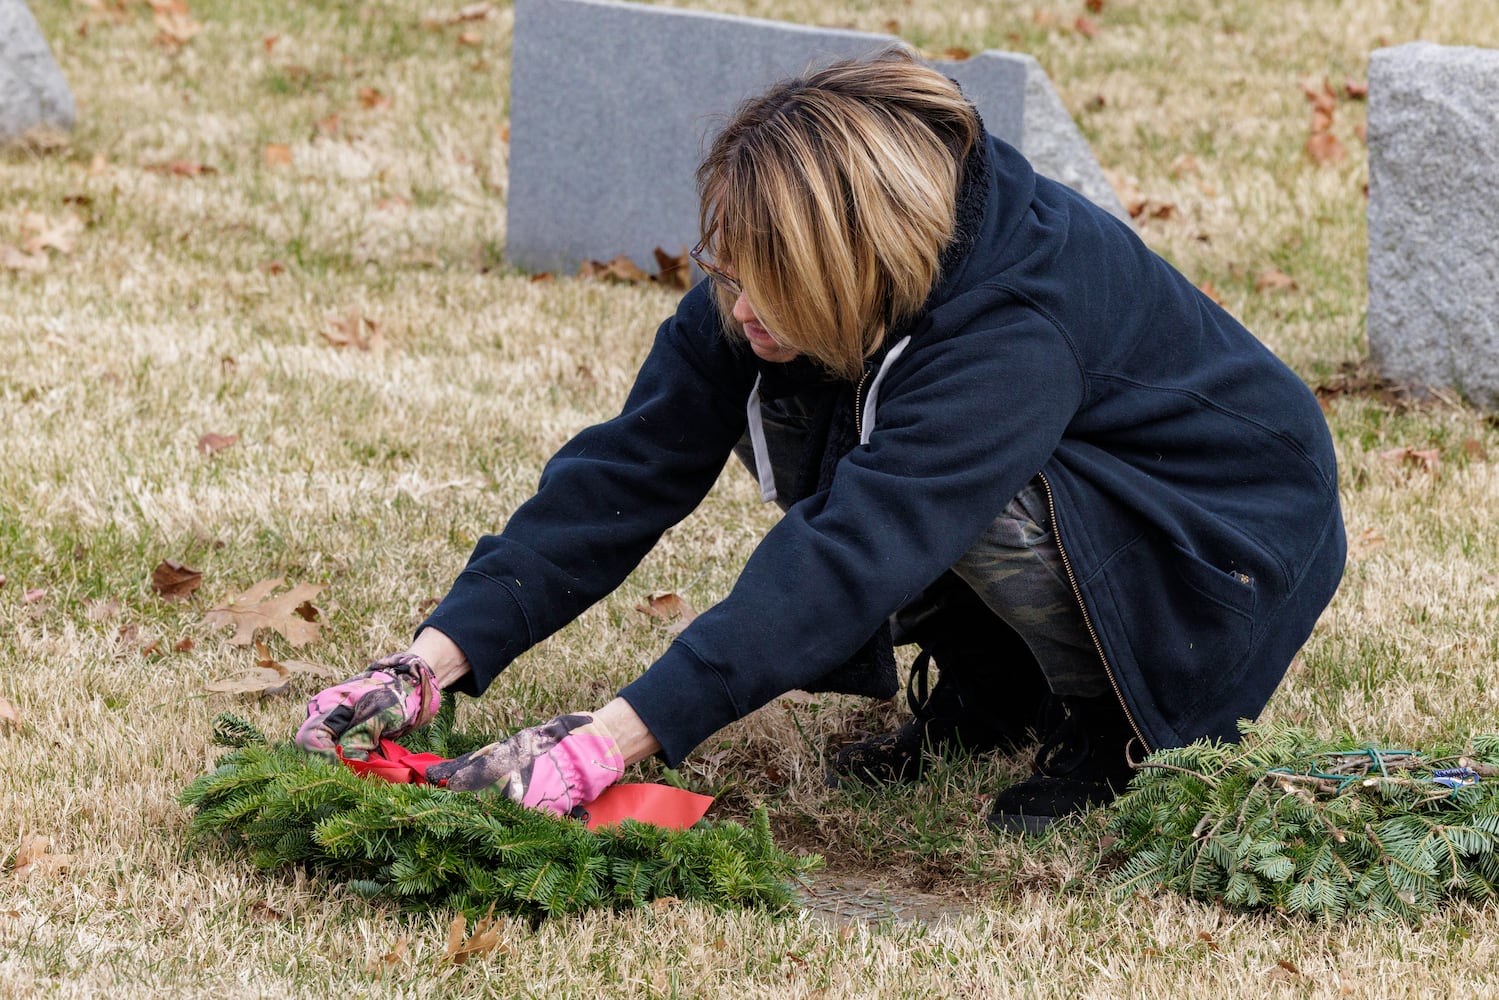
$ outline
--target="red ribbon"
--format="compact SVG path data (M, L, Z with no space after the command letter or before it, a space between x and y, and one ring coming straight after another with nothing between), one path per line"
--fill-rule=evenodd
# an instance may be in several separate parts
M713 797L659 784L614 784L586 807L586 828L592 830L631 819L670 829L685 829L700 821L713 801ZM339 748L338 758L357 774L394 783L426 784L426 769L447 759L434 754L409 752L399 744L389 740L382 740L379 748L365 761L345 758Z

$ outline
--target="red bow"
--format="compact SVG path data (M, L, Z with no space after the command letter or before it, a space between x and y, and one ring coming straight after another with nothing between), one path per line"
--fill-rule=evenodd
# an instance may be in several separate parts
M660 784L614 784L585 808L587 829L592 830L630 819L672 829L687 829L702 818L713 801L712 797ZM375 777L391 783L426 784L426 768L448 760L432 753L413 753L393 741L382 739L379 748L364 761L345 758L339 748L338 758L358 775Z

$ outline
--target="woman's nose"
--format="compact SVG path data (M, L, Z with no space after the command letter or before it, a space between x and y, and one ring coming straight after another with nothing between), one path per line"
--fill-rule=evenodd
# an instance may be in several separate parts
M741 292L736 300L732 309L733 318L741 324L756 322L757 318L753 308L750 304L746 294Z

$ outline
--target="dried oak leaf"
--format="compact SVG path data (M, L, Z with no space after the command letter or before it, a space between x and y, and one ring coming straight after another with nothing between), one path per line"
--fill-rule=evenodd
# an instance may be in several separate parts
M366 86L359 89L357 95L361 107L367 110L372 110L390 107L393 103L391 98L385 95L378 89Z
M684 246L680 255L672 255L659 246L652 251L659 271L655 279L663 286L685 292L691 287L691 276L690 257Z
M13 864L13 871L16 879L22 879L34 874L45 876L55 874L70 869L74 860L74 855L51 853L52 843L50 837L34 834L27 834L23 836Z
M1308 156L1316 163L1324 166L1337 164L1346 158L1346 151L1340 141L1329 132L1322 131L1311 134L1305 145L1305 150Z
M180 563L169 559L161 562L152 572L151 583L152 590L165 599L169 601L186 599L200 587L202 580L202 572Z
M1255 292L1276 291L1289 291L1296 290L1299 286L1295 280L1280 270L1271 268L1261 273L1255 281Z
M21 248L24 253L34 255L49 249L65 254L71 253L75 247L77 236L84 230L84 224L77 214L70 212L56 218L35 212L25 212L22 217L22 231L27 234Z
M618 282L643 284L650 281L651 277L631 261L627 255L619 254L607 262L587 260L580 266L578 274L580 278L591 278Z
M1433 476L1439 475L1441 465L1440 448L1418 449L1406 446L1382 451L1378 453L1380 458L1392 464L1416 467Z
M636 606L636 610L663 625L669 634L676 634L684 630L695 618L697 614L688 602L677 594L668 592L655 592L648 595L645 602Z
M197 449L204 455L211 456L237 443L239 439L238 435L225 435L212 432L203 434L198 440Z
M291 679L290 672L272 660L273 666L259 666L240 674L206 683L204 689L212 693L229 694L252 694L264 697L270 697L283 693L289 686Z
M488 19L494 12L494 4L486 0L482 2L471 3L450 14L429 14L421 19L421 25L429 30L433 30L462 23Z
M200 162L184 160L173 160L162 163L148 165L144 168L150 172L185 178L195 178L202 175L217 174L217 168Z
M0 245L0 270L35 273L45 270L49 263L49 256L44 252L27 252L8 245Z
M377 322L365 316L356 309L343 316L333 316L328 318L322 331L323 338L334 348L354 348L361 351L380 353L384 348L384 339Z
M205 617L205 623L213 627L232 626L237 630L227 641L230 645L250 645L259 629L270 629L279 633L294 647L301 647L319 638L319 612L309 601L326 588L326 584L299 584L277 597L270 597L271 593L284 584L284 578L262 580L243 593L231 599L226 606L210 610Z
M381 974L385 969L398 964L404 964L408 963L409 936L403 936L394 943L389 950L378 956L371 957L365 966L368 973Z
M510 953L510 947L502 941L499 931L494 928L493 906L489 913L475 924L473 934L466 936L466 919L461 913L451 922L448 930L445 953L439 964L450 963L461 966L471 957L498 950L502 954Z
M203 31L203 25L192 18L187 4L181 0L148 0L158 32L153 41L158 46L172 50L180 49Z

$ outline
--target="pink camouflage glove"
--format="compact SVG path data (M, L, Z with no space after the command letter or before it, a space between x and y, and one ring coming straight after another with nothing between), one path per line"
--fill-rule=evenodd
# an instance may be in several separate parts
M387 656L370 665L363 673L318 693L307 703L308 716L296 734L295 743L303 750L335 759L340 748L345 758L365 761L383 739L395 739L430 722L438 711L441 695L434 672L420 657L408 652Z
M432 783L446 781L448 789L463 791L494 791L524 806L565 816L592 801L619 778L626 764L614 739L587 714L569 714L516 733L511 737L426 769L426 779Z

